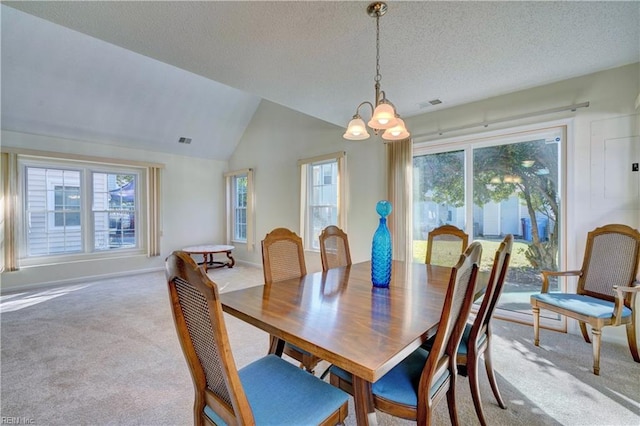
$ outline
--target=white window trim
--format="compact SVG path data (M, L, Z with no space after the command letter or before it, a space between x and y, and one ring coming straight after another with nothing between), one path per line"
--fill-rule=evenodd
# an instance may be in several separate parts
M559 270L567 269L569 264L579 264L582 258L574 258L573 253L566 248L567 236L574 233L573 208L574 203L567 196L568 188L575 186L572 179L573 169L569 165L567 159L574 150L574 140L575 136L574 119L568 118L503 128L482 132L477 132L451 137L414 143L413 150L413 156L432 154L457 150L463 150L468 155L467 162L472 165L471 150L478 148L499 145L506 139L512 142L519 142L528 139L529 135L544 133L544 129L550 129L550 135L557 128L564 128L564 140L561 147L560 166L564 172L560 174L560 198L565 201L561 218L563 225L559 239L560 243ZM566 332L567 326L566 316L561 316L560 321L552 320L541 317L541 326L547 328ZM512 320L516 322L531 323L531 316L514 312L506 312L500 311L495 315L500 318ZM560 284L563 291L575 291L576 280L570 281L565 278ZM470 200L465 200L465 204L469 210L473 208ZM471 193L472 183L466 182L471 187L466 189L467 194ZM472 212L467 212L468 217L472 217ZM473 229L467 229L471 234Z
M320 252L311 246L311 242L305 238L307 225L308 207L308 184L307 180L308 172L308 166L313 163L333 160L337 161L338 167L337 185L338 189L337 200L337 222L336 226L340 227L343 231L347 232L346 225L347 222L346 213L347 188L346 183L346 151L337 152L299 160L298 163L300 178L300 225L299 232L303 239L304 246L306 251Z
M137 199L139 214L138 221L140 225L135 248L125 248L114 250L94 250L94 235L92 211L92 193L89 175L94 172L100 172L134 174L138 176L138 181L142 182L145 175L144 169L128 166L119 166L111 164L104 165L95 163L88 163L64 160L57 158L51 159L37 158L26 156L18 156L19 176L24 176L24 171L29 167L62 168L68 169L81 170L81 186L85 185L85 194L81 209L81 223L85 224L82 240L82 252L28 257L26 251L26 233L24 196L25 192L25 179L21 177L19 186L21 195L19 199L19 235L18 239L20 264L21 267L36 266L48 264L59 264L100 258L130 256L136 254L143 254L147 252L146 242L146 215L147 209L142 205L141 200L146 199L146 193L142 184L138 191Z
M248 168L224 173L226 190L226 239L227 244L246 244L247 251L252 252L255 247L255 237L254 233L255 213L254 204L255 200L254 193L254 172L252 168ZM246 226L246 241L238 241L234 240L234 228L233 181L236 176L247 175L247 189Z
M32 159L39 159L46 164L48 160L60 160L72 163L79 162L93 163L107 167L111 166L140 168L146 181L141 185L146 191L146 199L145 212L141 211L141 218L146 218L146 253L148 257L159 256L161 251L160 238L162 232L160 204L161 200L161 171L165 165L156 163L127 160L27 149L16 147L2 147L1 152L3 161L2 184L3 200L15 200L15 202L5 202L3 206L4 220L3 258L2 271L17 271L23 266L31 266L20 262L19 257L22 241L20 234L22 226L23 210L21 192L24 188L23 177L18 166L18 160L24 157ZM86 254L77 259L71 255L49 258L48 264L66 263L89 260L93 258L118 257L128 257L132 254L123 249L113 253L96 253ZM41 259L39 265L45 264L46 260Z

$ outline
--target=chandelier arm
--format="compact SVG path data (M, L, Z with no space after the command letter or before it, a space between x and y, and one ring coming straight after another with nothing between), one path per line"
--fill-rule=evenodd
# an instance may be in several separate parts
M369 105L369 106L371 109L371 115L373 115L374 109L374 107L372 103L368 101L362 101L358 106L356 110L356 114L353 117L353 118L360 117L360 116L359 112L361 107L364 105Z
M392 106L394 110L394 112L397 116L396 108L394 104L388 99L387 100L386 95L384 91L380 91L381 98L380 99L378 103L377 101L377 104L384 103L388 104Z

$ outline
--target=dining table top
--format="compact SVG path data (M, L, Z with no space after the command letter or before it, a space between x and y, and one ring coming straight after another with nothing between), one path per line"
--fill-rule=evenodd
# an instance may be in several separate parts
M311 273L301 277L224 293L220 297L224 311L277 337L301 348L341 368L370 383L375 382L436 332L452 268L393 260L390 288L376 288L371 285L371 265L369 261L321 272Z

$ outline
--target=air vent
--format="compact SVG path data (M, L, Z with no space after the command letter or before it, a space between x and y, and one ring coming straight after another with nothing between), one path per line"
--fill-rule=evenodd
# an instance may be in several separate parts
M438 99L434 99L426 102L422 102L418 104L419 108L423 109L424 108L428 108L426 107L438 105L442 103L442 101Z
M192 140L191 138L181 137L180 137L178 141L179 143L186 144L190 144Z

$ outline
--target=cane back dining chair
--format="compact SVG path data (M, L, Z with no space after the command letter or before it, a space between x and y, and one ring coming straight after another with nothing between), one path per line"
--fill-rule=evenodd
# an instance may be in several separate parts
M321 259L322 265L324 271L333 268L351 265L352 263L350 253L348 238L347 234L341 229L334 225L330 225L323 229L323 230L319 237Z
M431 230L428 234L428 239L425 260L425 264L430 264L450 267L456 264L460 256L467 248L469 237L464 231L452 225L446 224Z
M418 425L429 425L432 421L434 408L446 394L451 423L458 426L458 421L455 397L455 390L457 370L456 353L474 299L476 277L483 246L478 242L473 242L464 253L459 256L459 262L453 267L437 332L430 352L421 346L372 385L372 391L375 408L394 416L416 421ZM333 365L331 369L330 383L348 392L353 393L351 374Z
M234 424L242 425L267 424L315 424L330 425L343 423L348 413L348 395L332 386L301 370L290 363L274 355L267 355L238 370L235 365L227 332L217 286L186 252L175 251L166 259L166 273L173 317L180 343L191 374L195 389L194 422L195 426Z
M491 388L499 406L505 410L506 406L498 389L492 362L491 351L492 337L491 322L498 300L501 295L509 265L514 237L509 233L500 244L495 254L489 279L477 312L472 322L467 322L456 355L458 368L461 375L468 375L470 388L475 410L480 423L484 426L488 423L485 419L480 396L479 375L479 360L483 355L485 367ZM433 337L423 345L426 349L430 350L434 340Z
M637 230L623 224L611 224L594 229L588 233L583 263L580 270L566 271L542 271L543 279L541 293L532 295L530 299L532 307L534 326L534 345L539 346L540 310L544 309L578 320L583 337L587 343L591 343L586 324L591 326L593 359L593 373L599 376L599 368L602 329L606 326L615 326L626 325L628 343L634 362L640 362L635 329L636 316L635 309L635 297L640 287L636 278L640 256L640 234ZM549 292L549 278L564 276L578 276L577 293L561 293Z
M286 228L276 228L266 235L262 243L262 257L264 277L266 284L304 276L307 272L302 241L296 233ZM282 352L301 363L301 367L312 373L321 359L310 353L294 345L285 342ZM275 353L278 339L271 335L269 353Z

